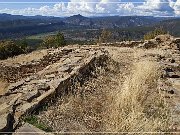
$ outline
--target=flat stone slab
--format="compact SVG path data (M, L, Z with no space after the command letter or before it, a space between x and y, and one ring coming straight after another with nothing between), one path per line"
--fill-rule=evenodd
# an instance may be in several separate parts
M10 114L8 113L4 113L6 114L0 115L0 122L1 120L0 125L0 132L2 132L6 130L8 130L8 126L10 119Z
M22 126L18 129L17 129L15 133L12 134L14 135L33 135L31 134L38 135L55 135L51 133L47 133L43 131L28 123L24 123L26 124L22 124L24 125Z

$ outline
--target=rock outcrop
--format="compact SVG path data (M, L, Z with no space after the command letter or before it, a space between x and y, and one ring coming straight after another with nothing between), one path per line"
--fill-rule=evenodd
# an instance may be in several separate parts
M147 49L155 48L159 48L166 49L164 48L168 49L175 48L180 50L180 38L175 38L170 35L166 34L168 35L160 35L154 38L154 39L142 41L125 41L113 43L101 43L101 45L107 46L124 47L128 47L133 48L135 47Z
M74 50L70 49L67 49L63 48L63 49L48 50L48 54L43 56L41 59L35 60L33 60L30 62L16 63L15 62L13 66L11 63L5 63L1 62L0 65L0 78L7 80L9 82L16 82L17 80L21 80L23 78L31 75L41 70L47 66L56 62L62 58L63 56L67 55Z
M8 88L7 92L3 95L0 95L0 106L1 104L0 113L0 118L2 118L2 121L0 121L0 131L13 131L18 125L21 119L25 114L30 113L37 108L42 104L49 101L52 97L61 96L65 95L69 93L75 93L72 88L77 81L81 84L88 79L89 76L93 75L92 72L95 71L95 68L105 66L108 59L107 53L104 49L95 47L76 47L68 48L64 47L64 48L52 51L52 55L48 54L49 55L43 57L43 59L38 62L34 63L30 63L31 66L27 65L21 65L17 68L13 67L11 69L7 68L1 69L1 74L5 73L12 71L17 76L16 78L20 78L29 71L33 72L33 74L27 77L23 77L21 80L11 84ZM7 74L6 77L10 77ZM24 67L22 71L22 66ZM12 76L13 74L9 75ZM14 80L20 80L16 79Z
M158 48L165 49L169 49L173 48L174 49L179 49L179 45L178 38L175 38L170 35L160 35L158 36L153 39L144 41L144 43L139 45L138 47L143 48L149 49L152 48Z

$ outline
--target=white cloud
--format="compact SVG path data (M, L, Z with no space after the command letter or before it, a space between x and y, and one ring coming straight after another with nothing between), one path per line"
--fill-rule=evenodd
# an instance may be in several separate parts
M53 8L54 10L59 12L59 11L63 12L66 11L66 7L64 3L57 3L59 4L55 4Z
M108 3L111 2L120 2L117 0L101 0L97 5L97 7L103 9L104 14L105 13L112 14L116 14L117 13L118 5L117 3Z
M67 8L67 12L74 14L83 14L90 13L88 14L95 13L94 8L95 10L95 5L97 4L93 3L87 3L86 0L70 0L72 1L68 3ZM94 0L94 2L98 2L95 0Z
M137 9L142 10L145 14L149 15L148 14L152 15L161 16L169 16L174 14L174 10L171 6L171 1L169 0L146 0L146 2L142 5L138 6Z
M19 9L7 9L9 8L0 9L0 13L20 14L27 15L35 15L39 14L40 15L61 16L69 16L75 14L81 14L87 16L109 15L149 15L162 16L166 16L173 15L180 16L180 0L147 0L143 3L139 4L135 4L131 2L127 3L115 3L120 1L118 0L92 0L89 4L89 0L70 0L67 4L63 3L59 3L52 5L54 6L45 5L38 8L28 7L29 8Z
M177 16L180 16L180 0L177 0L173 7L175 11L174 11Z
M120 15L136 15L137 14L137 10L136 12L135 7L133 3L129 3L125 4L119 4L118 7L117 11L119 14ZM138 12L138 14L139 14L139 13Z

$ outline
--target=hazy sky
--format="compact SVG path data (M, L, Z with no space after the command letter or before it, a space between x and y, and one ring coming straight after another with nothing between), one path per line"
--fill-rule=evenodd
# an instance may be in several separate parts
M0 13L20 14L21 15L36 15L57 16L68 16L76 14L81 14L85 16L104 16L117 15L124 16L128 15L155 16L180 16L180 0L0 0Z

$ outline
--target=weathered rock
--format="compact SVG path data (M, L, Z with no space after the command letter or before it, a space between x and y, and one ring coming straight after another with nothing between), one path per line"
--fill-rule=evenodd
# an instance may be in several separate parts
M60 72L66 72L71 68L67 65L62 65L64 66L60 66L62 67L57 70Z
M33 78L33 77L29 77L25 79L25 82L29 82L34 79Z
M28 92L21 97L23 101L24 100L30 102L31 100L39 96L40 94L41 93L37 90L33 90L33 91Z
M158 41L163 42L168 41L173 39L173 37L171 35L167 34L165 35L159 35L155 37L155 40Z
M142 44L141 44L137 47L142 48L148 49L157 47L158 44L157 43L155 40L148 40L146 41Z
M49 79L55 78L55 75L53 74L49 74L51 75L45 75L46 78Z
M33 102L31 103L25 102L25 103L21 105L16 108L15 117L19 118L20 117L28 112L34 111L33 110L36 106L35 107L36 103L37 102Z
M43 90L46 91L50 89L50 86L46 83L41 83L37 85L37 89L39 90Z
M0 100L2 104L0 104L1 108L0 106L0 115L8 112L13 112L13 107L16 103L19 98L21 97L22 93L19 93L15 94L11 94L11 95L0 98L2 100Z
M43 131L28 123L24 123L26 124L23 124L20 128L15 131L16 132L12 134L15 135L30 135L34 134L39 135L54 135L51 133L47 133Z
M6 95L7 97L3 99L4 98L0 98L0 103L2 99L5 103L2 111L0 108L0 114L7 111L11 106L13 109L14 115L14 119L15 121L13 127L15 127L18 123L21 117L26 114L31 112L36 108L42 103L52 97L52 95L57 93L61 95L67 93L67 90L69 86L74 84L73 79L73 78L77 76L81 76L86 74L86 76L80 80L82 82L81 83L87 79L88 75L90 75L91 70L96 69L95 65L98 66L103 66L103 62L104 62L108 59L107 54L108 53L100 49L94 49L94 50L88 47L89 48L82 48L84 49L79 48L79 52L72 54L63 57L63 59L55 63L50 63L52 64L48 66L39 72L36 72L31 76L17 83L12 84L8 91ZM19 97L17 98L11 102L10 103L7 99L14 93L13 97L14 96ZM60 57L58 56L53 56L53 58L51 57L47 57L46 56L47 62L49 58L51 60L55 57ZM33 68L31 63L28 68ZM63 52L67 53L66 51Z
M12 91L23 85L25 81L24 80L20 80L22 81L19 81L10 85L8 88L8 90Z
M169 72L167 73L169 78L180 78L180 76L177 74L173 72Z
M72 53L72 49L68 48L65 50L64 51L62 47L60 50L54 50L50 53L43 54L41 58L33 58L38 60L34 60L32 59L31 61L23 62L19 63L19 62L11 64L5 61L0 63L0 78L2 78L9 81L10 82L16 82L22 79L22 78L26 78L27 76L31 76L32 74L37 72L40 71L47 66L56 62L60 60L64 55L68 55L71 51ZM14 61L18 61L19 57L15 57L14 60ZM26 55L24 56L27 57L31 54ZM28 79L27 82L29 81Z
M176 92L173 90L169 90L168 93L170 94L174 94Z
M176 38L172 41L175 43L180 43L180 38Z
M11 114L10 113L7 113L0 115L0 132L7 132L12 130L10 126L12 125L9 125L13 122L13 118Z
M16 75L15 80L19 79L22 75L27 79L22 79L22 82L15 83L10 86L9 90L6 94L7 97L4 100L1 96L0 101L6 103L3 104L5 108L2 112L0 107L0 114L4 113L3 111L9 109L8 106L13 107L14 117L18 124L20 118L24 115L31 112L40 105L44 104L44 101L48 102L53 96L58 94L62 96L64 94L72 92L72 90L69 90L71 86L75 84L78 80L82 84L87 80L94 70L105 66L108 59L107 53L100 47L87 47L85 46L81 47L77 46L72 49L68 49L68 47L57 49L51 49L48 55L43 56L43 58L37 61L28 62L30 63L25 62L25 65L20 64L20 66L9 70L10 65L6 70L13 71L9 76L11 77ZM173 62L167 60L167 65L164 66L169 68L167 74L171 68L173 72L178 68L177 61ZM129 42L125 42L119 43L125 47L131 47L136 46L144 42L138 41L133 41ZM158 42L156 40L152 40L147 42L141 47L147 47L145 48L153 47L157 46ZM15 95L21 93L16 101L10 102L7 99L12 95L12 91L16 91ZM34 131L35 130L30 128L26 125L24 129L18 130L17 131L26 131L30 130ZM161 57L157 55L149 54L152 57L159 57L160 61L167 58L165 57ZM17 72L13 72L18 68L19 74ZM1 70L0 71L5 71L5 69ZM174 64L175 68L172 68Z

